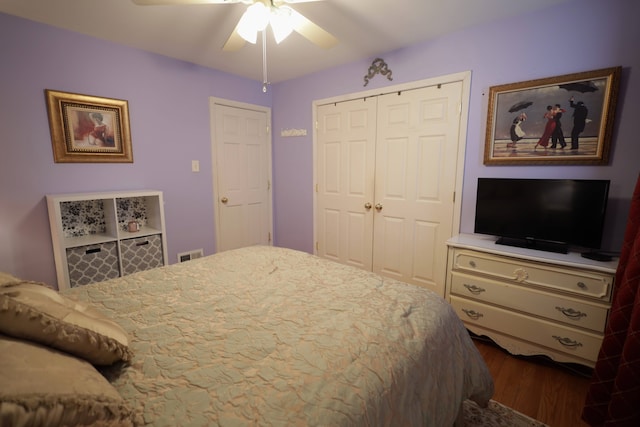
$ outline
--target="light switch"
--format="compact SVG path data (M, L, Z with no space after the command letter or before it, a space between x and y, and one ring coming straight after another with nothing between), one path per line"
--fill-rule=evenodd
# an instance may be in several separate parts
M199 172L200 170L199 160L192 160L192 172Z

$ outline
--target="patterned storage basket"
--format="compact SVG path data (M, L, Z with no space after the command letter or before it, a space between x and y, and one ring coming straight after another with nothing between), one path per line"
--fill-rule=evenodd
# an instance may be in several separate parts
M99 244L70 248L66 249L70 286L74 287L104 281L109 279L116 278L120 276L118 261L117 246L116 242L108 242Z
M161 235L151 235L137 238L122 240L121 243L123 275L131 274L133 273L163 266L163 252Z

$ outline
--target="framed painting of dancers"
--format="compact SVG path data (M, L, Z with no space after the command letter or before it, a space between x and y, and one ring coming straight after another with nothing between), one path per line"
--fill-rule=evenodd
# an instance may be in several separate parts
M56 91L47 89L45 93L54 159L55 163L133 163L128 107L128 102L123 100Z
M621 66L490 87L485 144L484 165L604 165L608 163L621 71Z

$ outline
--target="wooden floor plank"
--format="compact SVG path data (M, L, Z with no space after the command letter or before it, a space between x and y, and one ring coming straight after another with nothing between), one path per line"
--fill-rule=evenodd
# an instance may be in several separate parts
M481 337L474 337L474 342L485 361L494 379L495 391L493 399L529 416L545 423L552 427L588 427L580 418L590 379L590 369L583 366L560 364L541 357L531 357L513 356L489 340Z
M524 367L518 359L508 359L511 361L515 361L518 363L513 363L515 368L519 373L519 379L516 396L514 398L512 407L519 407L518 411L534 418L537 414L540 406L540 402L543 395L541 384L539 377L540 373L534 364L525 364Z

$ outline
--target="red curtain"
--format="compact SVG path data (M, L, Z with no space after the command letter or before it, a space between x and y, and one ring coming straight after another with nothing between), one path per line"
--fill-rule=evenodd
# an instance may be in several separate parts
M613 299L605 334L583 408L582 419L592 426L640 426L640 176L633 195L616 275Z

